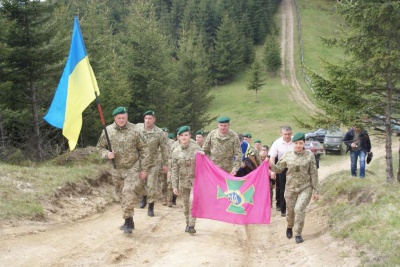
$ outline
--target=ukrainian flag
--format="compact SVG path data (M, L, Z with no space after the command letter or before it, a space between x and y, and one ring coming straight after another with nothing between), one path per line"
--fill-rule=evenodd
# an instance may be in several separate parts
M77 16L74 19L74 25L70 49L68 59L50 107L43 119L53 126L62 129L63 134L68 140L70 150L73 150L76 146L82 125L82 113L95 98L95 93L100 94L96 79L90 64L85 47Z

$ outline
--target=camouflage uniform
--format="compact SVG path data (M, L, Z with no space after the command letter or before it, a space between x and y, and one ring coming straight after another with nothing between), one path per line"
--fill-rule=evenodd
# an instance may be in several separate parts
M147 171L151 166L149 160L149 155L146 142L137 130L134 124L128 122L125 126L121 127L114 123L106 127L112 148L115 153L115 160L116 168L112 168L112 161L108 160L111 168L110 170L115 188L115 191L119 198L123 212L123 218L125 219L133 216L134 210L134 198L135 194L142 195L142 181L139 177L141 171ZM103 131L97 143L97 147L100 154L103 159L108 159L107 155L109 151L105 135Z
M172 170L171 169L172 174L171 179L173 188L178 188L179 183L179 192L182 197L183 205L183 210L186 220L186 225L191 227L195 227L195 219L191 215L191 207L193 199L193 187L195 175L195 157L196 153L200 148L195 141L190 143L185 147L181 145L175 145L175 148L172 152L171 158Z
M158 186L158 176L159 170L158 163L158 156L161 151L161 162L159 162L162 166L168 166L168 150L167 141L162 130L155 125L152 130L147 131L144 127L144 123L139 123L135 125L141 133L145 140L147 144L149 152L149 161L153 163L153 166L149 169L146 186L147 194L142 194L147 196L147 201L150 203L154 203L156 199L157 190Z
M305 214L305 210L311 199L313 192L318 193L319 189L318 174L316 166L315 158L312 152L307 150L302 153L299 153L294 151L286 152L276 165L271 165L271 170L280 173L288 167L287 176L286 187L284 195L286 201L287 213L286 217L287 221L287 228L294 228L294 232L295 236L301 236L302 231L304 224Z
M158 157L158 159L160 187L163 198L167 200L166 204L170 204L168 202L172 200L173 195L171 181L168 180L168 174L163 172L162 157L162 153L160 153ZM169 160L168 161L168 165L170 168L170 159L172 144L176 142L175 141L171 139L167 139L168 155Z
M241 164L242 155L240 141L236 133L230 130L228 134L224 136L221 136L218 129L210 131L203 145L202 150L211 160L215 164L230 174L233 171L237 172Z

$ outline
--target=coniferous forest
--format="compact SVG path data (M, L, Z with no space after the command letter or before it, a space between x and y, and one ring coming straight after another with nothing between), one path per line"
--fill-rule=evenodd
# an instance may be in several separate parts
M215 85L229 83L239 71L252 64L255 58L254 46L263 44L268 35L277 31L273 19L281 0L71 0L0 0L0 155L19 153L32 160L44 160L55 156L68 149L67 141L60 130L49 125L43 120L52 100L68 56L74 16L78 16L88 56L101 92L100 99L107 124L112 122L111 112L118 106L128 106L130 122L143 122L142 113L150 108L156 111L157 125L173 130L182 125L188 125L194 130L201 129L213 120L207 112L212 100L210 92ZM83 123L78 148L96 144L102 128L97 109L94 102L83 112Z

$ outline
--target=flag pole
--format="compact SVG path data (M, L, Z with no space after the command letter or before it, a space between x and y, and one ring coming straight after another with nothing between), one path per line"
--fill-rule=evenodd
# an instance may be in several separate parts
M106 131L106 126L104 118L102 109L98 96L97 92L95 91L96 102L100 118L103 128L107 142L108 147L109 151L112 151L111 144L108 134L107 129ZM116 169L116 165L115 160L113 157L112 161L114 169Z
M95 97L98 110L100 118L102 124L106 139L109 152L110 151L112 151L111 143L109 138L108 133L106 129L106 126L103 114L101 105L99 100L98 95L96 90L94 90ZM88 59L87 64L88 70L90 74L90 76L92 83L97 85L97 82L94 77L90 64ZM115 160L113 157L112 162L114 169L116 169L116 165ZM78 21L79 31L81 31L80 28L78 18L78 16L75 16L75 19Z

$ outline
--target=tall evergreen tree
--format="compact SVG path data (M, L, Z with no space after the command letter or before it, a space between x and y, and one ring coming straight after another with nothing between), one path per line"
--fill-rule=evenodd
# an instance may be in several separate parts
M5 58L5 62L6 67L3 70L5 74L3 81L12 84L6 91L2 92L2 99L3 107L8 110L8 118L13 117L15 120L4 125L4 131L12 145L18 147L25 149L29 155L33 156L37 159L43 159L42 139L40 129L42 123L41 96L43 89L43 85L48 77L54 75L54 70L49 67L53 62L59 60L59 45L51 42L51 40L56 34L57 29L49 22L52 14L52 5L46 2L25 0L25 1L0 1L0 10L2 18L11 22L9 30L2 39L10 49Z
M213 63L212 73L215 83L225 83L230 81L234 76L242 65L243 63L243 55L239 45L240 35L238 30L234 21L230 19L228 15L224 15L221 25L218 30L215 42L215 48L212 54L212 65Z
M248 90L254 90L256 94L256 103L258 103L259 102L258 97L258 91L261 90L262 86L266 84L262 78L262 74L261 67L260 63L256 60L253 64L251 68L251 75L247 86L246 86Z
M335 120L350 125L356 120L366 115L384 114L384 121L386 132L386 178L389 183L395 181L393 176L391 118L400 113L400 107L398 103L400 76L400 2L391 0L361 0L354 3L342 1L338 6L339 13L343 15L344 21L340 29L338 38L325 40L328 44L339 45L350 56L340 65L327 64L328 77L324 77L315 72L313 78L316 95L325 111ZM400 172L397 177L400 182Z
M279 42L277 40L276 36L269 36L266 41L266 42L264 50L263 63L265 64L267 71L271 72L275 77L277 72L280 69L282 65L281 50Z
M122 35L123 49L123 53L125 56L125 68L132 96L132 101L129 106L131 111L129 112L131 120L136 122L143 121L143 112L149 109L155 109L158 123L164 123L173 120L175 109L175 93L172 89L172 85L174 80L175 66L175 62L170 55L171 50L167 44L167 38L159 32L158 23L155 17L154 8L145 1L140 0L131 5L130 15L125 19L129 30Z
M178 113L180 117L180 125L190 125L193 130L197 130L202 128L209 124L213 119L208 115L207 111L212 102L213 96L210 95L210 86L207 77L207 71L208 69L204 62L205 52L198 36L195 36L196 30L194 29L193 33L186 33L184 32L181 38L180 47L178 55L178 76L179 78L176 85L176 88L179 92L179 104L177 107Z

